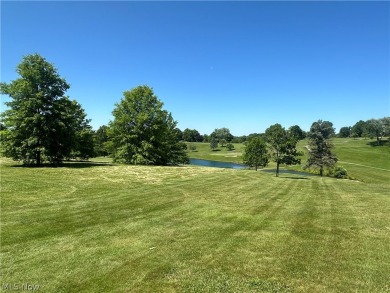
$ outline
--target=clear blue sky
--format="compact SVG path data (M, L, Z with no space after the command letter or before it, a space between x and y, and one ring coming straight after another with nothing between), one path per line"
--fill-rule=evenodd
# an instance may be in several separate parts
M279 123L286 127L297 124L307 131L313 122L320 119L331 121L336 128L351 126L360 119L380 118L390 115L390 6L389 2L172 2L22 2L1 1L1 81L8 82L18 77L14 70L25 54L38 53L55 65L59 72L71 85L68 95L82 104L95 129L109 122L114 105L120 101L125 91L144 84L151 86L178 123L179 129L194 128L201 133L211 133L215 128L228 127L235 136L263 131L272 124Z

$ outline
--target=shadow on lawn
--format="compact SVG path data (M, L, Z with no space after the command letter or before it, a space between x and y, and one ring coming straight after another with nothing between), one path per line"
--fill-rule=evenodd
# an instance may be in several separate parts
M375 139L375 141L368 142L367 145L369 145L373 147L389 147L390 145L390 139L386 139L388 140L381 140L378 145L378 143Z
M58 164L58 165L47 163L45 163L39 166L33 165L13 165L10 167L21 168L38 168L36 169L43 168L76 168L74 169L89 168L103 166L112 166L115 164L102 162L81 161L66 161L64 162Z

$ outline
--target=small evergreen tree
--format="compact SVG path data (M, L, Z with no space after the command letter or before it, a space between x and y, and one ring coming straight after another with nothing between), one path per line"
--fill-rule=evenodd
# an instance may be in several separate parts
M313 167L318 168L321 176L323 176L324 168L330 168L334 167L337 162L337 158L332 152L333 145L330 141L330 139L335 132L333 126L331 122L319 120L319 121L313 123L308 134L309 142L309 156L305 168Z

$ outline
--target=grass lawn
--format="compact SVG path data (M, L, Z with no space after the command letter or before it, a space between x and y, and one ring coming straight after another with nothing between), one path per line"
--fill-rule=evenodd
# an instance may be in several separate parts
M273 174L250 170L238 170L198 167L150 167L107 164L103 158L94 163L67 163L61 167L23 168L5 158L1 160L1 284L3 291L9 291L4 286L26 284L39 285L39 292L390 292L390 183L389 148L373 147L362 141L344 142L340 140L335 144L341 162L359 181L282 174L278 179Z

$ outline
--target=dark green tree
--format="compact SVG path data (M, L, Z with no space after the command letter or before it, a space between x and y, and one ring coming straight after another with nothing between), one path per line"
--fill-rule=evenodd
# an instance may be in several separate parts
M176 121L174 121L171 114L163 109L163 103L159 100L150 87L146 86L139 86L131 90L124 92L123 98L113 111L114 120L110 123L114 151L113 156L114 161L123 162L129 164L141 164L162 165L188 163L189 160L186 153L186 146L183 142L178 142L176 127Z
M370 137L375 137L377 141L377 145L381 145L381 141L385 133L385 128L384 121L386 120L378 119L371 119L367 121L366 122L366 127L365 129L367 133Z
M232 143L228 143L226 146L227 150L230 151L234 149L234 145Z
M209 135L212 137L216 138L219 143L221 140L225 140L225 142L231 142L234 136L231 134L229 129L224 127L223 128L217 129L216 129Z
M321 176L323 175L324 168L330 168L334 167L338 160L336 156L332 153L333 145L330 141L330 138L334 135L335 131L331 122L319 120L319 121L313 123L308 134L309 142L308 151L309 149L309 156L305 168L313 167L318 168Z
M213 137L211 137L210 140L210 147L213 151L214 150L218 147L218 142L217 138Z
M351 136L351 127L341 127L339 131L338 137L342 138L346 138Z
M110 140L109 135L109 127L106 125L101 125L95 133L94 138L95 153L99 156L107 156L109 155L109 151L107 147L107 142Z
M305 132L297 125L293 125L295 126L292 126L288 129L289 133L293 136L298 140L303 140L306 136Z
M183 140L189 142L199 142L203 141L203 138L201 134L195 129L190 129L186 128L183 132Z
M243 163L248 166L253 167L255 167L256 172L258 168L259 167L265 167L267 166L269 161L269 157L267 149L267 146L264 140L260 138L256 137L255 137L248 142L245 148L245 150L243 156Z
M276 164L276 176L279 176L279 172L280 164L284 164L291 165L300 163L300 159L297 157L301 155L301 153L297 151L296 146L297 142L297 138L284 129L280 124L275 124L266 129L265 134L266 140L270 148L270 153L271 157Z
M365 132L366 126L366 122L362 120L360 120L353 126L352 127L351 132L351 136L354 137L363 137L363 135Z
M55 67L38 54L26 55L15 71L21 76L8 84L0 83L0 93L11 96L11 101L5 103L8 108L2 115L2 120L6 128L2 138L3 150L3 155L22 161L26 164L35 164L39 166L45 160L57 164L70 155L77 139L77 133L87 127L89 122L86 118L84 111L76 101L72 101L63 95L70 86L64 79L60 77Z

